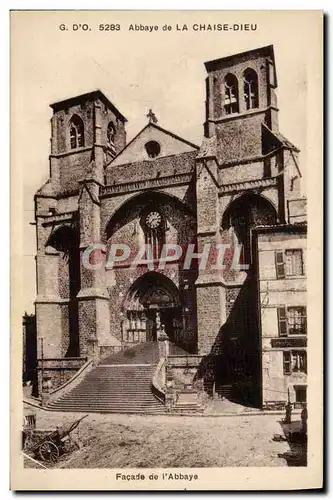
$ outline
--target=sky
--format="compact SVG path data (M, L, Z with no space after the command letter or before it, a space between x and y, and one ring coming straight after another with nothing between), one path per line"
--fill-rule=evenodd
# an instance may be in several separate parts
M277 92L280 130L287 138L301 149L300 168L305 178L307 163L307 103L309 79L308 64L311 25L307 17L297 17L292 13L282 16L276 10L274 19L255 12L175 12L172 19L167 12L141 12L135 20L133 12L99 12L94 15L90 12L20 12L12 19L11 80L11 108L12 160L21 173L21 189L15 195L23 197L24 304L21 311L33 312L35 295L35 227L29 223L34 221L34 193L47 180L49 169L51 103L100 88L127 118L127 137L129 142L147 123L146 114L151 107L159 120L159 125L199 145L202 139L205 104L205 61L270 44L274 44L278 83ZM195 32L190 29L195 21L202 23L257 23L257 32L206 32ZM152 33L127 31L130 23L159 25L159 31ZM122 24L119 32L102 32L98 30L99 23L118 23ZM72 24L89 23L90 31L72 31ZM183 26L184 22L189 27L188 31L175 32L176 24ZM161 28L166 23L172 26L172 32L164 32ZM65 23L69 31L60 31L60 23Z

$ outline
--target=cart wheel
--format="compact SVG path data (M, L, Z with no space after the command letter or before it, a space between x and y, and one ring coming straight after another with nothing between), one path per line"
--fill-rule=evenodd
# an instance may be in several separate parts
M51 441L46 441L39 446L39 454L41 459L48 462L56 462L59 456L59 450L57 446Z

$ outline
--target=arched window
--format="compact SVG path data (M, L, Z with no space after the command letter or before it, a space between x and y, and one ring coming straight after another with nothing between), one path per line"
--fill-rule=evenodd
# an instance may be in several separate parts
M116 129L114 124L111 120L111 122L109 122L107 129L107 144L113 151L115 148L115 142Z
M165 221L164 217L158 207L154 206L147 207L144 211L141 218L141 226L143 229L145 236L145 244L148 245L152 255L146 255L147 260L150 257L155 260L160 258L162 248L165 241Z
M244 72L244 97L246 108L247 110L251 109L258 108L259 103L258 102L258 80L257 73L253 69L249 68Z
M233 201L223 215L222 226L223 231L229 231L229 236L232 237L234 242L242 245L241 252L241 257L246 264L250 263L252 259L252 229L257 226L272 225L276 224L277 218L276 212L272 204L264 198L255 194L249 193L240 197Z
M228 74L225 78L224 83L224 104L225 114L230 115L228 114L239 113L238 92L238 82L236 77L232 74Z
M75 149L79 147L83 147L84 145L84 127L83 122L79 116L75 115L71 118L70 123L70 145L71 149Z

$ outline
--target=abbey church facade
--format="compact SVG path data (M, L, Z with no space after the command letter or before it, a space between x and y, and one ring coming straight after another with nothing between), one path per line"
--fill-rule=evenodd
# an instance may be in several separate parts
M276 94L277 78L273 47L269 46L204 63L207 72L204 131L201 145L194 144L161 127L151 112L147 124L130 142L126 141L126 118L100 90L52 104L50 177L34 196L37 237L37 281L36 314L39 358L52 360L54 371L82 359L100 359L141 343L156 342L160 327L173 344L201 360L211 380L222 387L246 383L253 387L261 406L276 405L290 397L296 404L306 402L306 200L301 194L298 149L279 132ZM182 250L180 255L160 262L161 253L167 247ZM225 249L221 266L210 263L220 248ZM151 254L133 264L140 249L149 246ZM111 266L107 265L114 248L118 249ZM189 247L192 258L184 265ZM236 248L240 255L236 266L234 258ZM85 258L92 247L88 263ZM201 263L207 256L208 266Z

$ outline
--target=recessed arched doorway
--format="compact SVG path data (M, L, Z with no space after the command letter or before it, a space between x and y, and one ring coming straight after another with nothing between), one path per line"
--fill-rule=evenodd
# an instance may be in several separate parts
M67 304L63 306L65 312L68 319L67 327L64 327L62 342L63 351L61 356L68 357L76 357L80 355L79 343L78 306L77 295L80 289L80 264L79 233L77 226L73 225L63 225L53 231L48 240L46 246L51 247L59 252L58 265L59 294L62 299L66 299Z
M242 246L242 262L248 264L252 261L252 229L257 226L277 224L277 214L275 208L269 200L261 196L254 193L247 193L232 201L224 213L222 220L222 239L225 244L230 237Z
M157 340L158 331L163 329L169 337L171 341L177 343L181 341L183 329L182 315L182 311L179 299L179 293L175 284L167 277L157 272L148 272L136 280L129 289L124 301L122 309L123 318L122 325L122 339L125 344L134 344L142 342L153 342Z

